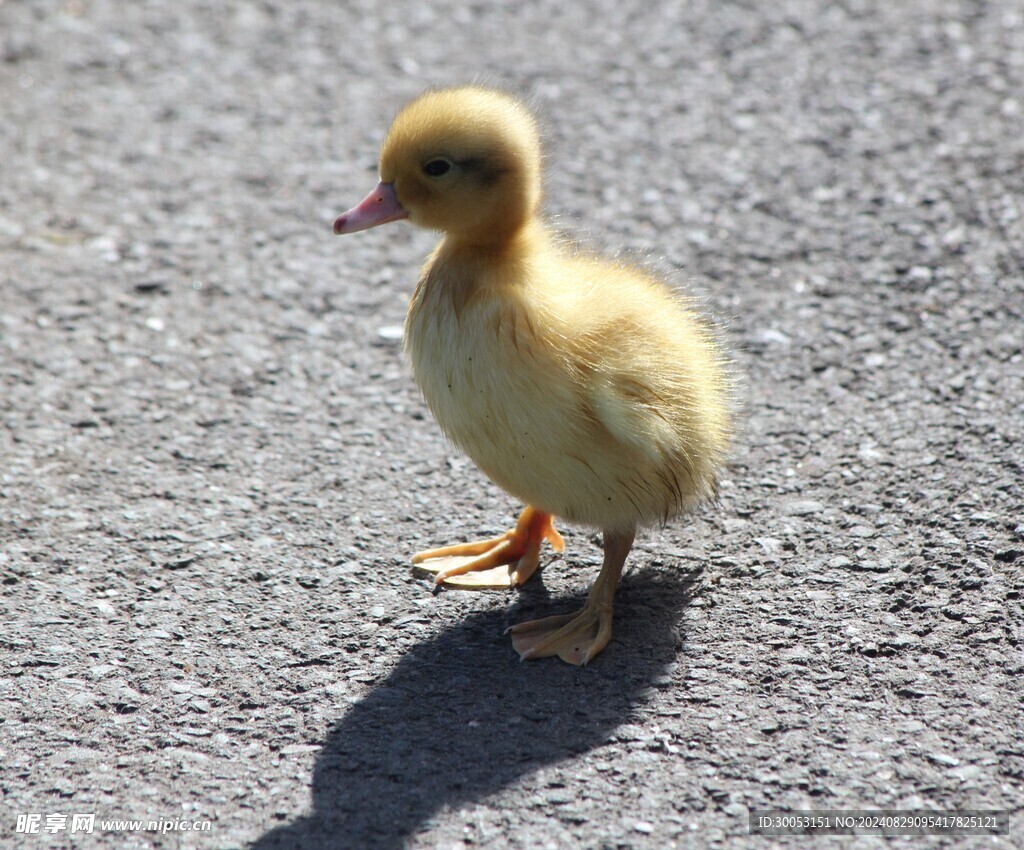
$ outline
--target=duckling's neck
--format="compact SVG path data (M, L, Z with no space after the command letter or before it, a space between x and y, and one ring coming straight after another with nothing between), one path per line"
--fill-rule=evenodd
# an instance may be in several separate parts
M446 233L436 252L437 257L451 263L499 267L505 265L515 265L547 249L550 239L542 221L535 216L527 219L519 226L500 233L458 232Z

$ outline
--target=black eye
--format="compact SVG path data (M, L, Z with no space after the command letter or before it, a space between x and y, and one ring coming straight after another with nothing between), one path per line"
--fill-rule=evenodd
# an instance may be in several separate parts
M433 177L439 177L448 173L452 168L452 163L445 159L439 158L427 162L423 167L423 172L427 175Z

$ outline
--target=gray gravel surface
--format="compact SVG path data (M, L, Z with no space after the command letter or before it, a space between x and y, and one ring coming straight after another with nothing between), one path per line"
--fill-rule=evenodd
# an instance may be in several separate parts
M830 847L1024 847L1024 614L1024 353L1024 11L1015 0L576 2L459 3L454 0L183 2L6 1L0 5L0 838L2 847L666 848L819 846L811 839L748 836L748 808L1009 808L1012 834L1001 838L831 839ZM568 551L521 593L437 593L407 565L413 550L505 530L520 508L446 444L417 395L395 334L431 235L400 225L336 240L330 221L374 185L377 147L395 109L426 86L484 79L531 95L547 125L548 212L591 243L632 254L697 292L723 324L743 385L742 429L718 506L641 536L618 598L616 638L591 667L519 662L502 630L511 622L574 607L596 574L601 552L591 531L567 529ZM17 814L96 813L94 833L16 834ZM210 820L209 833L120 833L98 827L111 818Z

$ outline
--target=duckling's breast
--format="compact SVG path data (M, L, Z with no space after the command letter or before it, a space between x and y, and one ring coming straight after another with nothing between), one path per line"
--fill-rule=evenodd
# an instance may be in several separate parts
M406 345L417 381L436 420L448 438L473 459L491 479L521 499L553 513L566 514L566 499L560 496L550 474L553 459L568 452L574 426L565 413L575 406L573 385L558 368L557 360L539 339L529 314L513 295L478 288L468 294L455 282L424 278L415 294L406 323Z

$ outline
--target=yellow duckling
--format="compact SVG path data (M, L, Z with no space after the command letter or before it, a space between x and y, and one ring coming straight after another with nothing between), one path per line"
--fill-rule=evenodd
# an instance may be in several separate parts
M553 516L604 530L604 563L582 611L512 626L513 645L524 660L556 655L573 664L586 664L606 646L611 636L613 596L638 526L666 520L713 496L729 437L728 387L722 357L705 325L659 279L619 263L582 254L555 239L539 216L541 157L536 121L520 101L504 93L474 86L428 91L399 112L381 149L379 185L357 206L337 218L333 229L339 235L402 219L444 234L424 266L409 308L404 342L425 400L445 434L497 484L526 504L515 529L498 538L417 553L412 561L436 572L436 583L486 586L523 584L537 568L544 539L560 551L564 543L552 523Z

